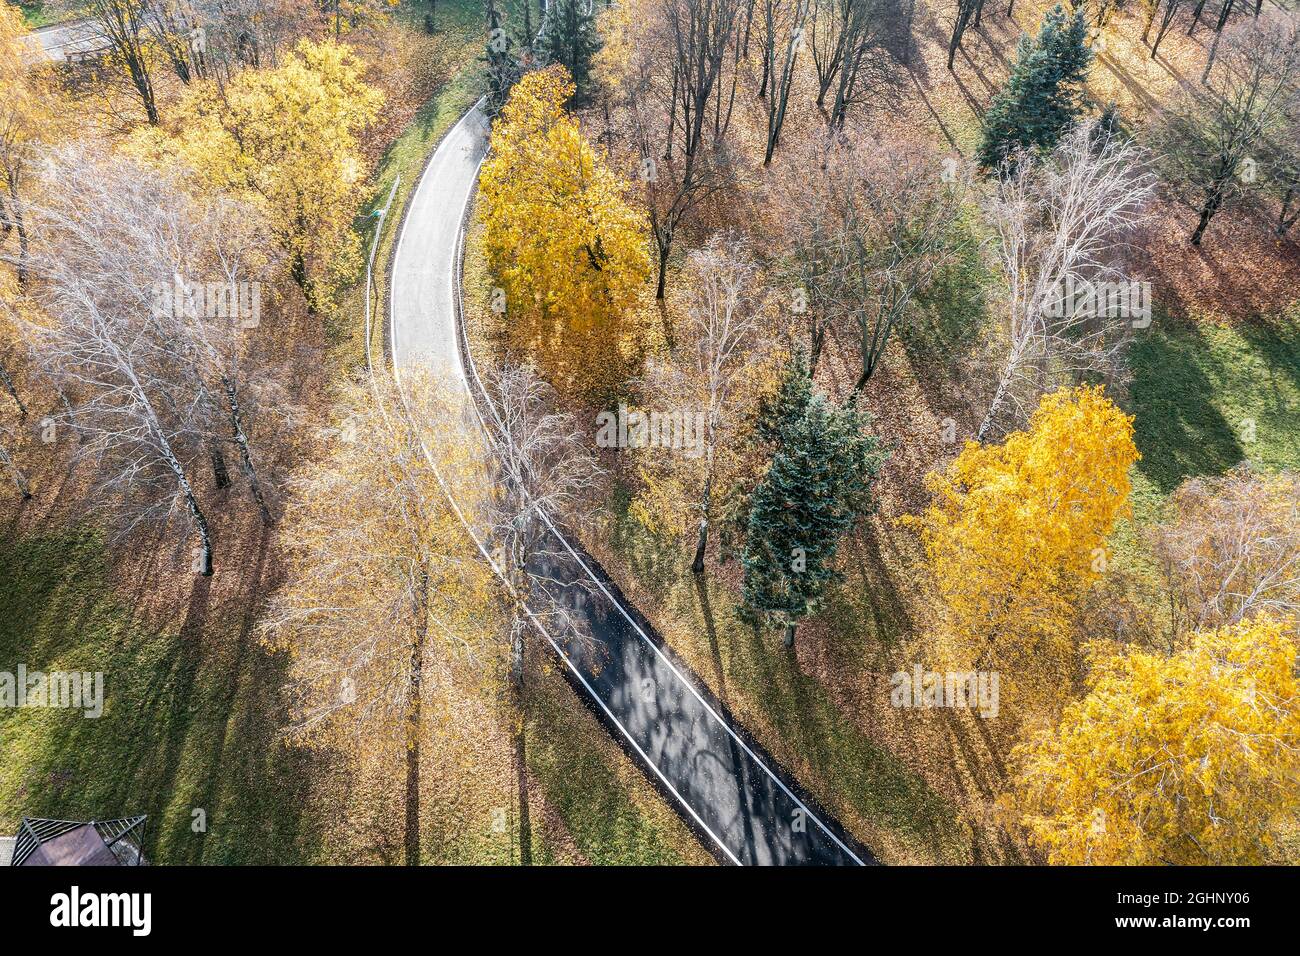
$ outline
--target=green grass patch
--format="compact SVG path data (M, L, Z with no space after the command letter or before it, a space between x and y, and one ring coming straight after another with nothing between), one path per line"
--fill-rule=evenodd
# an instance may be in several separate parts
M1157 519L1168 495L1187 477L1221 474L1244 460L1265 471L1300 467L1300 314L1295 308L1276 318L1230 327L1163 321L1157 316L1150 329L1140 333L1129 358L1133 374L1127 411L1135 415L1135 440L1142 457L1134 472L1135 517L1141 522Z
M18 0L18 9L27 27L33 30L52 25L70 19L69 14L47 7L43 0Z
M0 833L12 834L23 815L85 820L149 814L145 853L158 863L311 863L318 843L312 818L304 811L308 756L279 742L277 706L284 662L267 655L250 632L252 616L208 610L196 593L185 619L163 627L143 623L105 578L106 548L98 532L81 528L0 546L0 670L103 672L105 707L96 720L69 709L2 709L0 717ZM195 832L196 811L202 811L207 832Z

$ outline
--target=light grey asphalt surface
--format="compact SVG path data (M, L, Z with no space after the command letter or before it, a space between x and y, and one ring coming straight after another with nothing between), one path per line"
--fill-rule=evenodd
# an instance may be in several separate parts
M29 46L33 51L32 61L41 58L57 62L98 51L106 44L97 34L96 25L86 20L78 20L36 29L30 35Z
M431 365L460 384L466 383L457 342L455 283L459 282L458 239L463 215L475 187L480 162L487 150L488 122L481 109L471 109L448 131L423 172L402 225L394 256L390 286L390 330L392 354L395 366Z
M617 595L615 587L592 561L552 527L546 571L559 582L555 597L577 610L599 642L595 652L575 638L549 634L548 639L568 665L571 682L622 745L720 858L738 864L795 864L856 865L875 862L868 851L842 835L842 830L797 795L800 791L723 718L722 709L699 681L662 649L649 623ZM469 112L448 133L427 165L402 226L394 258L390 286L390 331L393 360L398 369L425 363L449 373L469 388L458 345L456 284L459 280L459 231L487 145L488 125L477 107Z

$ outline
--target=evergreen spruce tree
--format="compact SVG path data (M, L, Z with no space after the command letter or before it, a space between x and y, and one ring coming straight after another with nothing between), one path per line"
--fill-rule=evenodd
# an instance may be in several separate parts
M501 24L501 17L493 0L488 0L486 12L488 35L484 56L480 60L486 64L487 84L487 99L486 110L489 116L494 117L499 114L507 99L511 88L519 76L519 67L512 50L513 43L507 31Z
M1081 115L1084 108L1083 87L1093 55L1087 44L1088 28L1081 8L1071 15L1058 3L1046 15L1037 37L1022 36L1017 49L1017 58L1006 84L995 97L985 116L983 138L979 151L979 162L983 168L995 169L1017 149L1046 151L1054 147L1060 137Z
M552 0L552 9L548 9L545 27L539 40L539 51L548 62L564 64L573 79L576 89L574 100L581 103L589 92L592 59L602 45L595 24L594 5L586 0Z
M780 446L787 432L802 418L813 392L808 357L804 351L796 349L776 394L760 403L756 432L760 440L773 446Z
M746 605L783 623L785 645L792 648L797 622L820 607L827 585L835 579L833 564L841 536L871 507L870 487L887 455L878 448L878 439L866 433L871 417L851 403L839 408L812 390L805 365L787 378L782 389L792 401L771 410L779 415L769 420L769 434L779 437L780 444L767 473L754 492L751 503L743 561L744 575L743 589Z

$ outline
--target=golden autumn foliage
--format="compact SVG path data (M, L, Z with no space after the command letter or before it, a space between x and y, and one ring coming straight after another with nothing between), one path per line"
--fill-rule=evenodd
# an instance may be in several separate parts
M495 634L495 582L460 521L481 521L484 455L477 433L468 425L462 393L425 370L405 369L401 388L387 375L349 387L342 397L346 414L326 435L330 450L299 469L281 534L286 553L285 583L273 600L263 626L267 643L291 655L289 692L296 733L306 740L350 751L361 768L381 766L393 795L402 776L393 763L405 761L405 857L407 864L421 863L422 799L426 744L462 734L453 711L445 706L448 682L455 683L458 696L472 698L496 679L489 645ZM449 492L463 510L459 516L448 501Z
M274 68L244 70L221 89L207 85L194 88L177 110L174 140L152 130L139 133L135 150L177 156L209 184L265 209L275 238L286 254L290 272L314 310L326 307L341 281L354 275L360 259L359 242L350 227L366 186L366 171L357 136L377 117L383 95L360 79L365 68L347 45L304 40Z
M50 138L58 124L56 96L47 80L43 69L28 64L30 36L16 7L0 1L0 252L6 252L9 245L17 247L10 256L20 261L29 240L22 203L31 199L23 195L33 146Z
M1057 864L1252 864L1283 861L1277 834L1294 824L1300 807L1300 685L1296 673L1296 645L1291 627L1265 617L1194 635L1187 646L1168 657L1137 650L1094 660L1086 697L1068 706L1058 727L1017 748L1014 757L1020 765L1012 801L1034 842Z
M477 655L492 633L493 580L447 500L439 474L471 522L476 520L482 489L482 451L473 431L465 427L459 393L430 376L409 369L403 377L405 399L391 379L381 378L374 384L351 385L343 396L344 415L326 435L327 453L301 467L292 484L293 498L282 529L288 573L266 619L267 642L292 654L297 724L309 737L324 734L327 739L397 727L419 689L419 665L428 658Z
M1128 511L1129 469L1138 458L1131 421L1105 396L1102 388L1085 386L1046 395L1024 431L1011 433L1001 445L970 443L945 471L926 477L935 501L922 516L903 519L919 528L933 574L948 613L947 652L960 666L1002 670L1003 684L1015 687L1016 704L1069 690L1066 672L1073 658L1072 618L1078 597L1106 568L1105 542L1116 520Z
M563 68L555 66L526 75L514 88L491 137L491 154L481 170L481 199L490 267L505 293L504 316L507 345L535 362L543 376L562 393L596 397L625 379L635 352L633 306L650 272L646 217L627 201L628 185L610 170L583 135L576 120L562 109L575 88Z

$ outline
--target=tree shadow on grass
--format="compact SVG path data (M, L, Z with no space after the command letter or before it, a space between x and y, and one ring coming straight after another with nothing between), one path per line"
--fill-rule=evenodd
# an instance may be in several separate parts
M531 779L542 789L547 805L557 813L585 859L596 865L663 865L700 860L684 859L680 851L695 842L669 805L645 806L633 793L632 788L658 802L638 770L631 781L616 768L619 748L589 711L586 699L575 699L576 691L567 686L556 671L531 677L526 706L526 720L529 727L528 764Z
M726 581L730 574L714 569L707 576L709 624L683 548L649 534L624 513L614 524L609 540L639 586L629 596L655 595L653 602L641 597L641 610L654 621L672 648L716 694L724 687L730 706L762 746L797 777L799 784L876 852L933 862L958 862L968 855L955 808L901 761L866 735L818 678L802 671L797 656L783 650L776 632L758 630L738 617L734 584ZM862 645L840 640L826 649L855 674L864 668ZM907 615L882 599L880 611L900 627ZM744 715L756 712L761 717L750 726Z
M736 655L747 657L748 687L752 705L756 704L775 730L783 746L773 754L789 766L795 763L779 751L787 751L810 768L810 773L799 781L824 805L831 809L848 806L896 852L910 844L910 852L932 862L956 862L965 837L955 825L957 811L924 781L883 748L871 741L833 704L819 684L799 669L797 658L782 649L774 633L765 633L734 620L734 626L728 627L734 671ZM884 848L868 833L866 842L878 853Z
M30 668L103 671L105 708L98 720L67 710L22 710L0 715L0 731L8 743L7 769L0 771L0 821L10 828L23 815L95 820L147 812L146 854L159 863L290 863L310 860L318 839L305 812L309 758L276 742L281 722L278 689L283 683L283 664L253 642L249 622L259 602L217 602L209 578L197 586L183 627L152 627L139 623L106 583L102 536L85 528L0 545L0 577L13 584L0 597L0 669L11 670L21 661ZM260 571L255 564L245 587L221 593L247 595ZM200 818L212 836L194 830Z
M1136 340L1129 357L1133 378L1129 391L1130 411L1136 411L1134 439L1142 456L1137 468L1165 494L1172 492L1188 476L1224 473L1246 456L1236 429L1241 426L1228 421L1216 406L1218 387L1208 372L1214 360L1201 331L1192 324L1177 324L1166 329L1154 326Z

